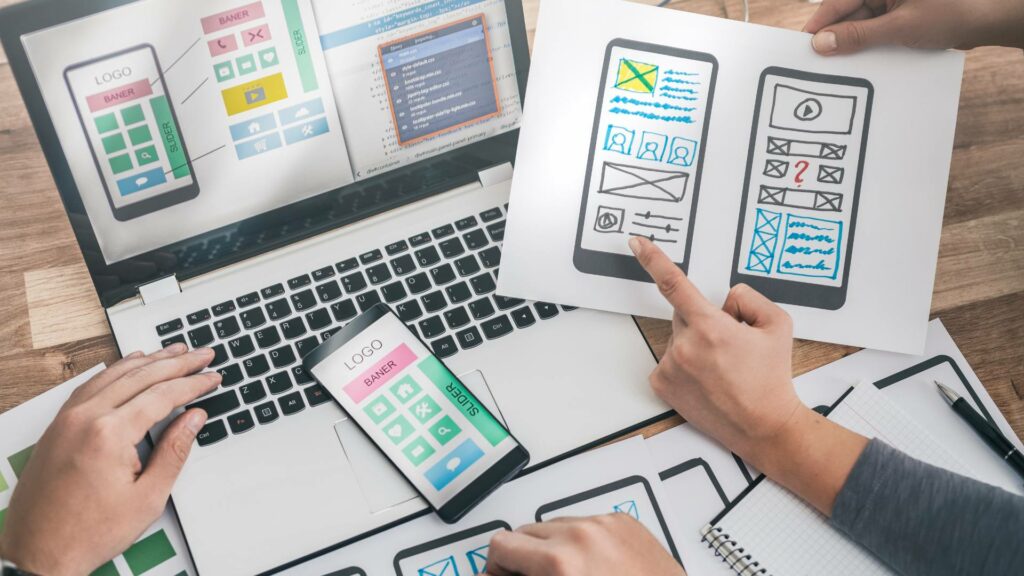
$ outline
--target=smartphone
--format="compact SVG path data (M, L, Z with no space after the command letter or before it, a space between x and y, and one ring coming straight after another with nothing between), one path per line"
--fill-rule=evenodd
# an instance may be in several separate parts
M394 313L385 304L377 304L356 318L304 358L303 365L326 389L446 523L455 523L487 496L528 464L530 455L502 424Z
M677 265L687 270L717 72L717 60L710 54L616 38L608 44L603 65L579 217L573 261L576 268L585 273L648 282L652 281L628 249L629 236L643 236L660 246Z
M841 308L846 301L863 169L874 89L868 80L771 67L763 71L758 87L731 276L731 284L746 283L776 302L833 310Z
M154 47L146 43L66 67L64 77L115 219L125 222L198 197L199 187Z

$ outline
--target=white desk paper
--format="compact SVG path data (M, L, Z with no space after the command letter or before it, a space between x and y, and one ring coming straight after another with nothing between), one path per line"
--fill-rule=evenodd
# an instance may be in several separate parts
M501 294L666 319L672 312L631 256L626 243L631 234L652 238L714 302L722 303L732 285L745 281L784 305L794 318L797 337L917 354L924 346L963 67L963 54L880 47L855 56L824 58L812 53L810 35L612 0L559 0L542 4L515 175L499 288Z

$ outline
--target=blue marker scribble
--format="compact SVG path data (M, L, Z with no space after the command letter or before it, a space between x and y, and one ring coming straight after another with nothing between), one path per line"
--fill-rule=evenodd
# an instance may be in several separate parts
M696 90L688 88L678 88L670 86L664 86L660 88L663 93L670 93L693 94L698 94L700 93Z
M827 230L829 231L834 230L834 227L827 227L817 226L813 224L806 222L795 221L790 223L788 227L792 229L801 228L809 228L815 230Z
M812 242L819 242L832 243L836 240L830 235L817 235L813 236L802 233L789 233L786 237L793 240L800 240Z
M827 271L830 269L824 260L820 260L816 263L812 264L805 264L793 263L786 261L782 262L780 267L787 269L806 270Z
M693 124L695 121L690 115L678 116L665 116L648 112L628 110L623 108L614 107L609 110L609 113L623 115L634 116L650 120L661 121L675 123Z
M690 101L697 101L698 99L697 97L680 95L666 94L664 93L659 96L665 98L677 100Z
M691 112L696 109L692 107L687 107L671 104L638 100L633 98L620 96L616 96L609 101L613 104L625 104L646 107L653 107L668 110L674 110L686 112Z
M784 251L791 254L812 254L831 255L835 253L835 249L833 248L823 249L806 247L788 246Z
M790 214L786 214L786 218L783 245L776 269L777 273L784 275L836 279L839 273L843 225L841 221L828 220Z
M693 85L699 85L702 83L694 81L668 77L663 80L664 82L672 84Z
M672 70L665 70L665 74L669 75L686 76L699 76L701 73L693 72L682 71Z

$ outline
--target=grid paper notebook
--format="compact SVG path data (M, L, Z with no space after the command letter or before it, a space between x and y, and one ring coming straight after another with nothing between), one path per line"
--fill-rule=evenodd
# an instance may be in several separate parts
M745 576L761 575L776 576L829 573L838 576L849 575L866 576L895 574L867 551L828 524L826 517L779 485L763 478L701 531L702 540L738 574ZM829 414L829 419L869 438L879 438L895 448L920 460L967 476L966 469L922 428L870 383L864 382L855 387Z

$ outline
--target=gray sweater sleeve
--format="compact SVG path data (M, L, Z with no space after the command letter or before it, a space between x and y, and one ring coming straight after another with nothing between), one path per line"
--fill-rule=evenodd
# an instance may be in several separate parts
M857 461L835 502L830 523L898 572L904 575L1024 574L1024 498L1003 490L916 460L877 440L871 440Z

